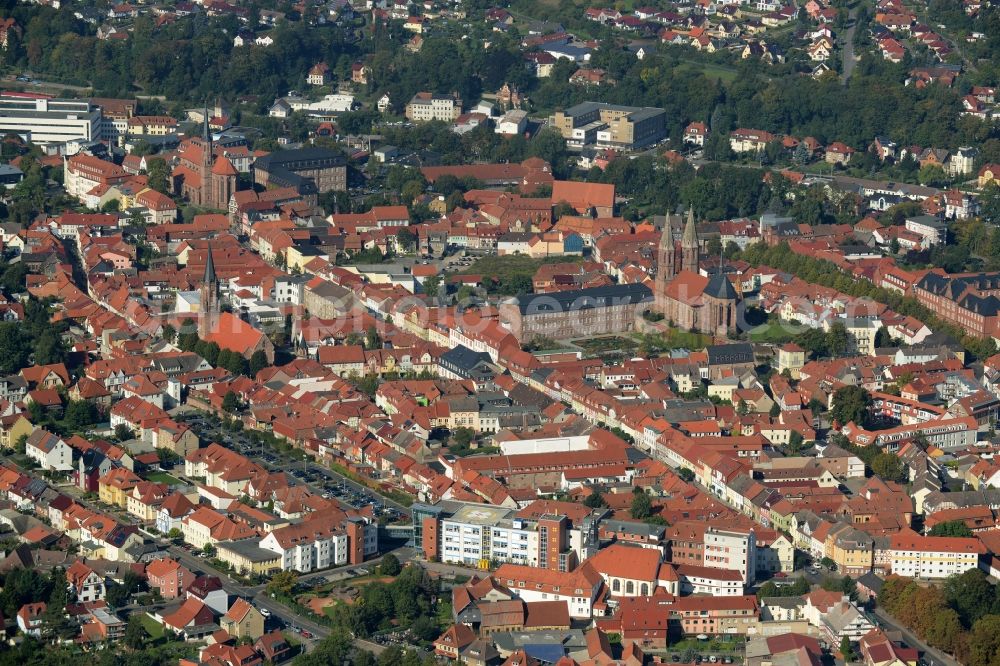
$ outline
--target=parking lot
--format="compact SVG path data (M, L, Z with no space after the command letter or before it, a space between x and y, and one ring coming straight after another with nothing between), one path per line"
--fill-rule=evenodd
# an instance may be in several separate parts
M369 489L313 461L299 451L283 452L262 443L253 442L249 433L225 429L217 418L199 412L187 411L175 417L195 430L203 441L217 442L255 460L270 471L282 471L292 477L291 484L304 485L313 493L327 499L333 499L355 508L372 507L376 516L390 523L408 519L408 513L405 508Z

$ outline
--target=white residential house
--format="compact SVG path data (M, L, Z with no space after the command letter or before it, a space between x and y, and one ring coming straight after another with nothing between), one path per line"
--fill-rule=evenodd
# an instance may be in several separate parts
M26 444L26 455L37 463L43 470L65 472L72 470L72 448L59 437L43 429L39 428L32 433Z

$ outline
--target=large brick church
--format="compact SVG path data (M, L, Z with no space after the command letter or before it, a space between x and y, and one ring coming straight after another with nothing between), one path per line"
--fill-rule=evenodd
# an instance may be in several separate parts
M693 210L689 210L681 239L674 239L672 219L668 215L658 247L657 270L654 288L655 307L671 325L723 337L737 331L737 309L739 296L727 277L719 271L707 278L699 273L700 248Z
M193 205L211 209L228 210L231 195L236 191L238 174L231 161L222 154L214 155L212 135L208 122L208 112L206 109L203 136L186 141L179 154L179 162L172 172L172 179L174 192L183 196Z

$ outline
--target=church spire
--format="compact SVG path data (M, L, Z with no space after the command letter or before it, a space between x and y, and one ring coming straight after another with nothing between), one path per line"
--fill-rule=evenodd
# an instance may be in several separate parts
M694 215L693 207L689 207L685 229L683 235L682 243L686 247L697 246L698 240L696 225Z
M213 255L210 240L207 245L207 253L205 270L203 280L199 290L200 296L200 314L198 322L198 332L200 339L206 340L215 329L215 323L218 317L219 303L218 287Z
M681 270L689 271L697 273L699 269L699 243L694 215L693 207L689 207L687 221L683 234L681 245L681 253L682 257Z
M217 277L215 269L213 255L210 240L207 244L207 256L204 276L203 281L205 285L214 285L217 281Z

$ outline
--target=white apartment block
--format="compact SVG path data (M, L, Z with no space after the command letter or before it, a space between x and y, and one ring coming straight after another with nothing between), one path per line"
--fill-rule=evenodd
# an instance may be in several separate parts
M540 538L538 523L534 520L518 518L514 509L489 505L466 505L440 521L440 534L439 557L442 562L476 567L485 562L505 563L544 568L547 564L540 560L545 557L546 549ZM568 526L565 532L565 548L575 554L577 560L582 562L596 552L596 536L588 527Z
M281 530L276 530L260 541L260 548L277 553L281 558L281 568L285 571L296 571L303 573L338 565L346 564L348 560L348 538L346 534L330 534L317 537L286 541L274 533Z
M973 568L978 568L980 556L985 554L985 548L979 540L974 538L924 536L909 530L893 535L888 556L892 573L901 576L923 579L940 579L959 574Z
M535 567L538 563L538 535L536 530L520 527L469 523L463 516L441 520L441 562L478 566L482 561L505 562Z
M714 528L710 528L705 531L704 544L704 555L703 562L704 566L732 570L739 572L745 584L750 585L754 583L756 570L756 540L753 530L747 532L731 531Z

